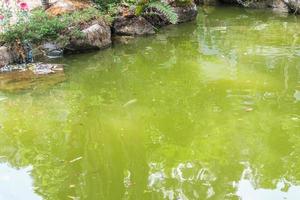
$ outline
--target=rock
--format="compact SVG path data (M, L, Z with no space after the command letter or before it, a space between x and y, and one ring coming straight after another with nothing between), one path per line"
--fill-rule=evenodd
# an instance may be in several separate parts
M55 58L62 57L63 55L63 49L57 44L53 42L44 42L46 43L42 44L40 48L44 55L50 58Z
M11 72L20 71L26 71L27 67L26 68L26 64L15 64L11 65L7 65L1 68L0 69L0 74L3 73Z
M288 12L289 10L287 5L281 0L262 0L258 1L242 0L220 0L224 3L229 4L239 5L243 7L252 8L262 9L269 8L273 9L275 11L284 12Z
M0 49L0 68L5 66L13 62L13 60L10 52L8 48L4 46L1 46Z
M287 6L289 10L289 12L297 14L300 14L300 0L283 0L284 2Z
M153 11L153 14L149 15L144 15L143 17L155 27L159 28L170 24L170 23L163 14L162 14L157 11Z
M32 63L28 64L22 64L6 65L6 66L1 68L0 71L0 73L17 72L23 73L24 72L30 71L32 74L37 75L43 75L55 73L59 72L64 70L62 64L53 64L35 63Z
M73 37L70 39L70 43L65 46L65 49L67 52L82 51L94 49L102 49L108 47L112 43L111 38L111 30L109 26L102 20L96 20L94 21L89 23L86 27L81 30L81 36L77 37Z
M283 13L287 13L289 12L289 8L287 4L283 3L285 2L281 0L274 0L272 4L269 6L275 11L277 11Z
M128 17L136 15L135 14L135 7L131 7L127 5L125 5L121 3L121 5L117 8L117 12L116 15L119 16L124 16L124 17L128 16Z
M33 72L33 74L38 75L43 75L50 74L63 71L64 69L62 64L51 64L37 63L27 64L27 69Z
M191 5L186 6L174 7L174 11L177 13L178 17L178 23L181 23L191 21L195 19L198 13L197 9L196 4L192 3Z
M17 42L13 44L8 46L1 46L0 49L0 68L5 66L6 65L14 63L28 63L32 62L33 58L32 57L32 49L30 44L26 43L23 43Z
M25 63L29 63L33 61L32 48L31 44L25 41L25 42L16 41L16 42L12 44L8 47L11 56L12 62L10 63L18 63L20 64Z
M114 20L112 28L113 29L113 33L117 35L129 35L127 36L134 35L147 35L154 34L155 32L154 28L151 23L149 23L144 17L138 16L140 17L132 16L119 16Z
M69 13L80 10L90 7L90 4L85 1L67 0L58 0L47 9L47 13L50 15L55 16L62 15L68 13Z

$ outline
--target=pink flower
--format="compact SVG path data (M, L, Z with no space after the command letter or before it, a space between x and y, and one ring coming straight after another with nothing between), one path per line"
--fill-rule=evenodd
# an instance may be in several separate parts
M29 7L27 3L23 2L19 3L19 5L20 9L24 11L28 11L29 9Z
M4 16L2 15L0 15L0 20L3 20L4 18Z

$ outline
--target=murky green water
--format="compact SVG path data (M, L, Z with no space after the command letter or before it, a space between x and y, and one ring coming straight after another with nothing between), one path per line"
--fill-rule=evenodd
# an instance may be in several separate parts
M61 200L71 199L104 200L157 200L162 199L187 200L200 199L229 200L239 199L246 200L300 200L300 18L292 16L287 17L268 12L230 8L207 8L200 11L197 21L177 26L169 26L153 37L139 38L125 44L117 44L112 48L105 51L67 57L57 62L68 64L63 75L40 79L19 80L18 90L13 89L16 81L2 83L0 97L0 200L33 200L38 199Z

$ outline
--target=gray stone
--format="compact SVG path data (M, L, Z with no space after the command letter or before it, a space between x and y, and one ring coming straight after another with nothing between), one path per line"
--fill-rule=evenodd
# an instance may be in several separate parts
M96 49L102 49L108 47L112 43L111 38L111 31L110 27L103 21L101 20L98 20L91 22L88 26L81 30L81 36L77 37L73 37L70 39L70 43L65 46L65 50L70 51L82 51Z
M148 22L144 17L128 16L120 16L115 19L113 23L113 32L117 35L147 35L154 34L155 32L154 28L151 23Z
M28 64L27 67L29 70L33 72L33 74L38 75L43 75L50 74L58 72L65 70L64 69L62 64L52 64L36 63L31 63L33 64Z
M289 6L288 8L287 4L285 4L283 0L274 0L272 4L270 6L273 10L279 12L284 13L288 13L289 11Z
M63 50L58 44L51 42L47 42L41 45L41 49L45 56L46 56L50 58L57 58L63 56Z
M55 73L63 71L64 69L62 64L58 64L42 63L30 63L28 64L17 64L7 65L4 67L0 68L0 73L17 72L15 71L21 72L25 72L29 71L33 73L31 74L38 75L43 75Z
M5 46L1 46L0 49L0 68L13 62L13 59L9 49Z
M300 0L283 0L285 4L286 4L288 8L291 13L300 14Z

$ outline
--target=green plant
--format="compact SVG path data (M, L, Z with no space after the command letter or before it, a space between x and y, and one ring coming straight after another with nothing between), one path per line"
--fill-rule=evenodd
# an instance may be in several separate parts
M69 33L72 34L78 35L78 31L76 29L80 28L80 23L83 23L101 16L102 14L98 10L94 8L84 10L68 14L57 17L53 17L49 16L42 10L34 10L30 16L28 21L21 21L20 23L12 25L4 32L0 34L0 41L4 41L9 43L13 43L17 40L23 41L26 40L33 43L37 43L43 40L52 39L57 39L61 34L63 32L70 26L75 26L74 30Z
M122 1L120 0L93 0L93 1L97 6L98 9L102 11L106 11L110 9L111 7L115 7Z
M30 17L28 21L29 22L22 22L11 26L3 33L0 36L4 41L9 42L13 42L17 40L17 39L22 41L27 40L34 42L41 40L43 38L52 38L56 37L60 30L61 30L66 26L66 22L62 21L61 21L57 18L51 18L46 15L43 11L38 10L33 13Z
M175 24L176 24L178 20L178 16L172 7L166 3L165 2L149 0L143 0L137 3L135 12L137 16L144 14L142 13L149 14L153 14L153 12L158 12L164 15L170 23ZM153 10L150 12L146 12L146 10ZM154 8L155 11L153 11Z

